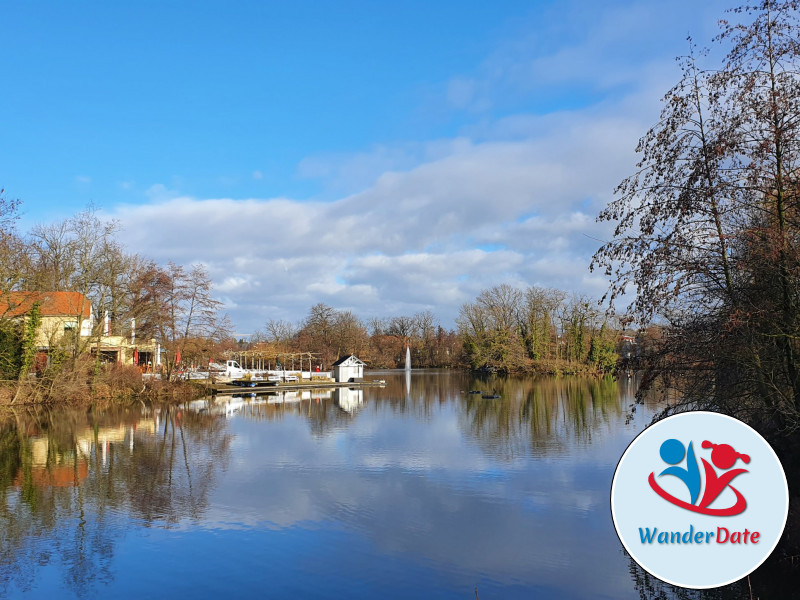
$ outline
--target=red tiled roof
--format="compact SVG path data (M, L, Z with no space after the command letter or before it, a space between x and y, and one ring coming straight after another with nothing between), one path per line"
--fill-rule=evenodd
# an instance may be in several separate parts
M77 316L80 312L87 320L90 316L90 302L84 295L78 292L10 292L0 295L0 316L11 317L21 316L29 312L35 302L39 302L41 316Z

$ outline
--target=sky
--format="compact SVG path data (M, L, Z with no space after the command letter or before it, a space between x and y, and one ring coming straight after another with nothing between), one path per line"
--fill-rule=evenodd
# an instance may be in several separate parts
M592 254L614 229L594 218L613 197L614 187L635 169L637 139L658 120L662 97L680 76L674 57L687 53L687 34L701 45L710 45L729 4L715 0L587 0L291 1L0 2L3 37L0 104L0 187L23 203L20 230L69 217L91 205L121 225L120 239L127 249L162 262L206 265L238 335L255 332L269 319L301 320L318 301L366 319L432 311L445 327L454 327L459 307L494 285L547 286L600 298L609 284L602 274L588 270Z

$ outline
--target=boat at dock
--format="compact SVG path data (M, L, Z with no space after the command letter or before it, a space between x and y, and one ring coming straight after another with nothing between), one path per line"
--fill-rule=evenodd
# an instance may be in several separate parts
M276 387L280 381L280 379L254 379L236 379L229 382L228 384L233 386L249 388L268 387Z

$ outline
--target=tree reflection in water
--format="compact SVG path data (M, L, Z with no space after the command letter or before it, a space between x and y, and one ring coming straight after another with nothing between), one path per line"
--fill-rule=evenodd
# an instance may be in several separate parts
M741 598L742 585L719 591L682 591L655 580L625 559L612 528L607 503L611 476L620 452L649 418L638 414L634 424L625 420L636 383L578 379L482 378L456 372L413 372L408 387L403 373L381 375L387 386L360 390L300 390L257 397L216 397L181 407L133 408L102 411L15 412L0 423L0 595L67 589L81 598L107 590L113 595L139 574L122 570L134 552L175 557L175 563L153 561L148 554L148 581L160 581L165 595L193 588L195 598L220 596L208 577L208 551L214 552L214 566L236 572L235 589L243 596L262 597L266 580L277 593L300 590L328 597L359 597L359 586L392 598L408 597L408 589L393 589L407 580L408 568L432 585L453 586L480 581L481 597L523 597L521 590L547 597L590 598L601 578L605 597L688 600ZM307 556L326 556L314 565L315 580L309 584ZM180 529L180 535L161 536L141 528ZM484 399L469 390L498 393L499 399ZM175 569L185 576L173 588ZM380 587L394 573L393 587ZM348 560L352 547L359 561ZM233 432L241 442L232 446Z
M599 429L619 426L634 401L635 381L606 379L507 377L493 376L481 378L461 372L430 371L416 373L408 390L402 377L389 373L384 386L355 391L340 389L308 391L286 399L282 394L245 399L236 413L245 418L257 420L279 420L289 415L302 416L307 420L314 437L323 437L348 427L362 410L378 411L388 409L395 413L413 416L416 421L429 421L438 407L454 402L458 405L459 421L466 435L492 456L510 458L530 454L557 454L580 444L588 444ZM219 398L215 401L209 400L207 409L223 412L230 399ZM468 394L471 389L499 395L499 399L483 399L480 394ZM359 393L357 401L350 396Z
M498 458L509 459L530 454L537 456L559 454L577 445L588 444L597 430L618 424L629 402L619 382L609 379L600 380L571 378L563 379L502 378L497 377L488 382L474 381L472 387L479 389L488 387L501 398L484 400L480 395L471 394L466 397L466 409L462 418L462 425L485 451Z
M23 591L29 590L41 569L56 566L63 574L65 586L81 598L89 594L96 583L112 580L115 540L126 534L128 519L137 519L146 526L170 527L184 519L199 519L220 468L224 469L229 459L231 439L224 418L167 407L136 408L96 411L62 410L17 410L7 413L0 424L0 593L12 585Z

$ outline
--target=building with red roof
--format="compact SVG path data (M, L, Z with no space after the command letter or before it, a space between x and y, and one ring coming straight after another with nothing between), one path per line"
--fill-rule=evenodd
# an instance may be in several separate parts
M36 346L41 350L47 350L62 341L66 335L78 335L82 338L91 336L93 325L93 315L91 303L85 295L79 292L47 291L34 291L32 292L7 292L0 295L0 318L27 320L34 305L38 303L41 324L37 333Z
M106 362L119 362L125 364L134 364L147 368L156 368L160 363L160 347L154 339L137 342L132 328L130 337L110 335L107 312L102 332L96 330L91 302L84 294L77 292L43 291L33 292L8 292L0 294L0 319L27 320L34 305L38 302L41 324L37 332L36 346L40 356L37 360L37 364L48 365L48 356L50 349L61 344L70 344L84 339L81 350L94 354L99 352L102 360Z

